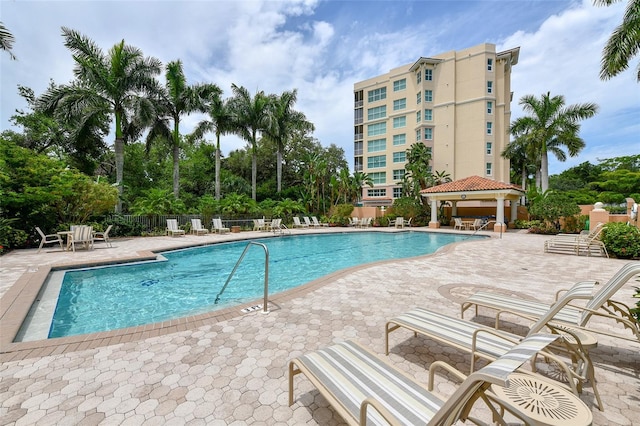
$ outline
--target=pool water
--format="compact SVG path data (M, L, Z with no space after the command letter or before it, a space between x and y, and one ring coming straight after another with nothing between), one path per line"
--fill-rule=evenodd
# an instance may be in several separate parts
M249 241L239 241L161 253L167 261L160 261L67 271L63 280L49 333L50 338L97 332L153 323L211 311L262 298L264 290L265 252L260 246L252 245L216 305L214 301ZM469 238L461 235L405 231L396 233L369 232L291 236L253 240L267 245L269 253L269 294L278 293L309 282L336 271L355 266L382 260L405 258L433 253L442 246Z

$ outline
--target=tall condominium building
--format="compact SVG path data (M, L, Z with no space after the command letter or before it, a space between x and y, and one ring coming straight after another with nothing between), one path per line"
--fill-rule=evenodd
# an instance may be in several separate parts
M363 187L363 204L373 206L389 205L402 194L400 183L405 173L406 152L414 143L422 143L431 151L433 172L445 171L454 180L476 175L509 183L509 162L500 155L509 141L510 107L512 96L510 87L511 67L518 62L519 47L498 53L494 44L482 44L465 50L448 52L431 57L421 57L416 62L393 69L387 73L354 84L354 169L368 174L374 182L374 188Z

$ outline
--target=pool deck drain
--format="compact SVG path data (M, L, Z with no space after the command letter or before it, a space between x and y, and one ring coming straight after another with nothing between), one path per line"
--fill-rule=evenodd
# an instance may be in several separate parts
M544 236L508 232L498 239L456 244L429 256L370 265L327 277L324 281L281 298L270 298L268 316L257 311L241 314L237 306L223 316L152 327L138 332L51 346L47 341L26 342L22 350L6 344L3 330L0 362L0 424L202 424L221 425L268 424L340 425L345 424L307 380L296 378L296 403L290 408L287 403L287 363L291 358L345 339L355 339L383 357L385 320L419 305L455 316L459 315L459 298L471 291L488 288L545 301L553 300L556 291L583 280L606 281L627 261L543 253ZM14 293L31 293L28 282L45 272L49 266L84 262L95 263L184 246L233 239L258 238L265 234L251 232L221 236L156 237L116 240L113 249L98 247L94 251L70 253L49 249L37 254L35 250L16 251L0 258L2 323L17 309L10 306L21 299ZM606 411L596 409L589 383L580 398L592 409L595 425L640 425L640 407L637 403L637 393L640 388L640 343L599 336L599 346L591 352ZM468 356L406 332L392 337L389 362L425 384L428 366L435 360L444 360L463 370L468 368ZM637 282L626 285L615 298L631 304ZM456 387L446 380L437 383L437 391L448 396Z

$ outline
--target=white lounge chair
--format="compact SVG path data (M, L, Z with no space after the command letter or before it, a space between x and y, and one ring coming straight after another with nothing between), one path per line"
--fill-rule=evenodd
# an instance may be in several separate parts
M404 228L405 222L403 217L400 216L396 218L394 224L395 228Z
M463 223L461 218L456 217L455 219L454 217L454 230L458 229L459 230L463 230L465 229L465 225Z
M109 246L107 247L112 247L112 245L110 240L109 233L113 226L111 223L104 232L94 232L93 237L93 242L99 241L103 241Z
M608 253L604 244L600 239L601 233L605 224L599 223L596 227L587 234L559 234L550 239L546 240L544 244L544 252L549 252L580 255L584 253L590 257L594 252L603 256L608 257Z
M323 227L327 227L330 225L327 223L322 223L318 221L317 217L313 216L311 217L312 223L312 225L316 228Z
M92 226L82 225L77 225L73 227L72 233L69 234L68 246L70 245L74 253L76 249L76 245L80 244L84 248L89 250L93 248L93 230Z
M304 224L305 222L306 227L311 227L312 225L310 221L309 217L305 216L303 216Z
M307 228L310 226L305 223L301 223L300 218L296 216L294 216L293 219L294 224L293 227L296 228Z
M592 332L630 340L628 337L588 325L592 316L607 318L629 330L634 334L636 339L640 341L640 324L630 315L630 307L623 303L612 299L617 291L635 276L640 274L640 262L632 262L626 264L604 284L595 286L596 282L590 282L598 291L578 299L586 299L586 303L578 304L571 300L553 317L553 321L575 328L583 329ZM501 315L506 314L511 314L533 318L539 318L546 314L552 305L546 303L513 297L490 292L477 292L461 303L461 318L467 309L475 306L475 314L478 315L478 306L496 310L496 328L499 327ZM578 283L574 287L585 285L583 283Z
M349 226L351 226L358 227L360 220L359 218L355 217L349 217Z
M168 219L166 220L167 226L167 230L166 228L167 235L173 236L180 235L185 235L185 231L181 229L179 229L177 221L177 219Z
M264 218L260 218L258 219L253 219L254 226L253 230L256 231L267 231L268 229L267 225Z
M37 232L40 234L41 240L38 250L38 254L46 243L47 244L59 243L62 250L64 250L63 243L61 236L58 234L46 234L38 227L36 227Z
M191 219L191 233L197 235L204 235L209 233L209 230L202 225L201 220L202 219Z
M475 371L475 359L482 358L490 361L503 355L516 343L522 340L522 336L482 325L474 322L419 308L410 311L390 319L385 325L385 352L389 353L389 334L401 327L418 334L467 352L471 353L471 371ZM582 341L598 342L595 337L584 331L554 325L551 320L570 301L590 297L594 282L583 282L569 290L534 323L530 327L527 336L546 331L563 336L559 341L560 346L554 345L555 353L547 352L543 355L546 360L551 360L561 371L575 395L581 390L583 382L590 381L600 410L604 410L596 384L594 367L588 351L582 346ZM560 354L569 354L569 359L566 363Z
M529 419L526 412L518 404L517 398L510 398L509 393L517 394L518 386L509 380L518 376L514 371L551 343L557 336L539 334L527 338L487 366L468 376L447 400L433 392L433 373L430 367L429 389L425 388L362 346L350 340L292 359L289 364L289 406L294 404L294 376L302 372L349 425L381 424L402 425L449 425L468 419L476 423L470 412L476 401L485 401L496 419L502 420L501 411L506 410L524 419ZM565 420L571 425L589 425L592 421L591 411L575 396L565 392L559 400L558 412L571 413ZM436 368L444 367L461 379L465 376L440 361L431 365ZM494 391L500 388L508 388L505 397L499 398ZM551 382L546 382L552 392L558 389ZM500 412L492 404L498 405ZM549 418L556 414L550 412Z
M214 233L219 233L221 234L230 232L229 228L223 226L221 218L213 218L212 221L213 228Z

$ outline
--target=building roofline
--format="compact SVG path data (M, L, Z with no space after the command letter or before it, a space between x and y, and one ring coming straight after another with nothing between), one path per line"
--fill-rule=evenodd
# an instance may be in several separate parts
M431 58L425 57L421 57L410 67L409 71L413 71L417 70L420 65L425 64L429 64L436 65L439 63L443 62L443 59Z
M506 59L509 61L510 65L516 65L518 62L519 57L520 47L510 49L500 52L499 51L496 55L497 59Z

